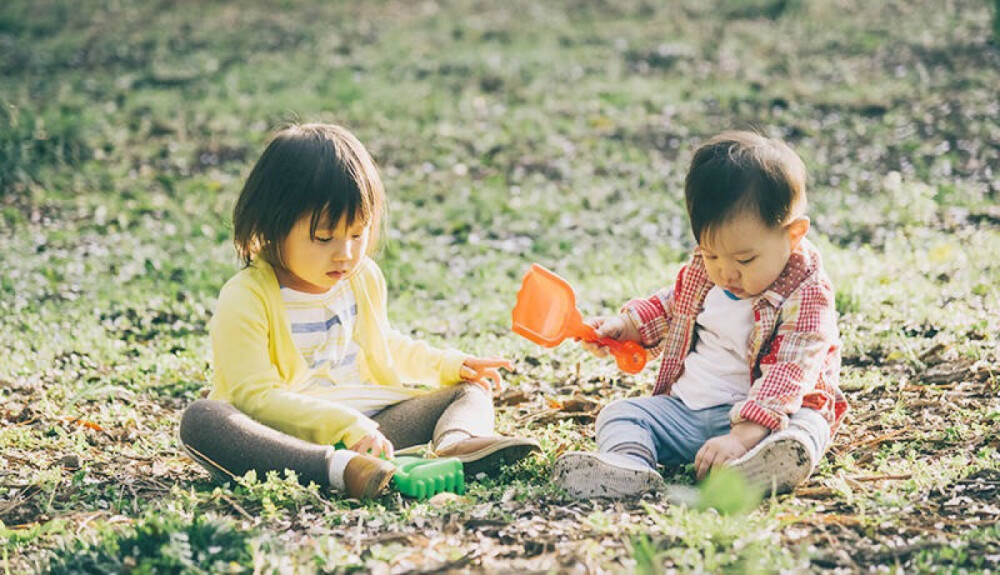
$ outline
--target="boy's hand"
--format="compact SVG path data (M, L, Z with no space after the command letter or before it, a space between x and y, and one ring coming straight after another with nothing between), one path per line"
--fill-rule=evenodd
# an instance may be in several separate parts
M641 334L629 316L623 314L619 316L591 318L585 322L596 330L598 337L608 338L618 341L632 341L642 344ZM609 354L608 347L596 343L588 342L582 342L582 346L597 357L605 357Z
M722 465L743 455L767 436L770 431L767 427L752 422L742 422L733 426L729 434L712 438L703 445L696 455L694 464L697 480L703 479L713 467Z
M696 455L694 463L697 480L703 479L714 466L720 466L745 454L748 450L739 439L730 434L711 438L703 445Z
M502 389L502 379L499 372L500 367L512 371L513 367L510 361L499 358L483 358L473 357L464 361L460 371L461 378L480 387L489 394Z
M358 453L372 455L376 457L380 457L384 455L387 458L392 458L394 453L393 445L380 431L376 430L372 434L365 437L349 448L349 449Z

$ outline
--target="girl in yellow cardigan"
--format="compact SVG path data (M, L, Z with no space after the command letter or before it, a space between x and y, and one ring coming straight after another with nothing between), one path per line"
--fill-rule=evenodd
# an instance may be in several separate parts
M385 280L377 264L368 257L376 244L385 201L382 182L372 159L361 143L343 127L326 124L295 125L277 133L251 171L234 210L235 245L245 267L221 289L217 310L210 323L214 369L213 388L208 398L188 406L181 420L180 439L186 451L220 480L247 472L293 469L302 481L327 485L352 497L374 496L387 485L395 468L379 456L392 457L394 450L431 442L436 455L460 458L468 478L491 473L539 448L534 440L493 436L492 389L501 386L500 368L511 368L505 359L474 357L452 349L437 349L394 330L387 321ZM340 442L349 449L333 449Z

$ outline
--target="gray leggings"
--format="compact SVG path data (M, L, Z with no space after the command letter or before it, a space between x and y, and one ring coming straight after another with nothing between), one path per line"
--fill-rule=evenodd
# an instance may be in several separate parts
M228 403L212 400L197 400L184 410L181 420L179 434L181 446L197 462L208 470L216 480L225 481L254 469L261 478L269 471L294 470L303 484L311 482L324 486L328 485L329 458L335 450L331 446L314 444L286 434L257 422ZM473 436L492 436L495 415L491 396L473 384L458 384L401 402L377 413L370 418L379 424L380 430L397 450L437 440L449 431L461 431Z

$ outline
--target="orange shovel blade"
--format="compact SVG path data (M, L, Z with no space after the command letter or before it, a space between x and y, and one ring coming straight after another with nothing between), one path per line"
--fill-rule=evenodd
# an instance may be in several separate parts
M568 337L577 337L585 341L598 342L609 347L621 369L627 373L634 374L642 370L647 360L646 350L636 342L630 341L621 342L599 337L592 327L584 323L575 303L575 295L569 283L558 275L537 264L533 264L523 279L512 314L512 331L537 344L547 347L555 347Z
M537 264L533 264L523 279L521 288L517 295L517 301L512 313L512 331L535 343L547 347L555 347L573 332L572 317L580 313L576 310L575 296L571 286L560 276Z

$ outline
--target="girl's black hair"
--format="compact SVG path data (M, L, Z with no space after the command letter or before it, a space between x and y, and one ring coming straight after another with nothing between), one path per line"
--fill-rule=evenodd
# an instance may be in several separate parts
M377 246L381 221L385 206L384 188L375 163L360 141L345 128L332 124L305 124L290 126L276 133L248 176L233 212L234 241L241 263L247 267L258 255L273 265L284 265L280 246L299 219L310 215L310 234L314 235L321 220L335 227L345 215L348 227L359 221L371 225L369 253Z

